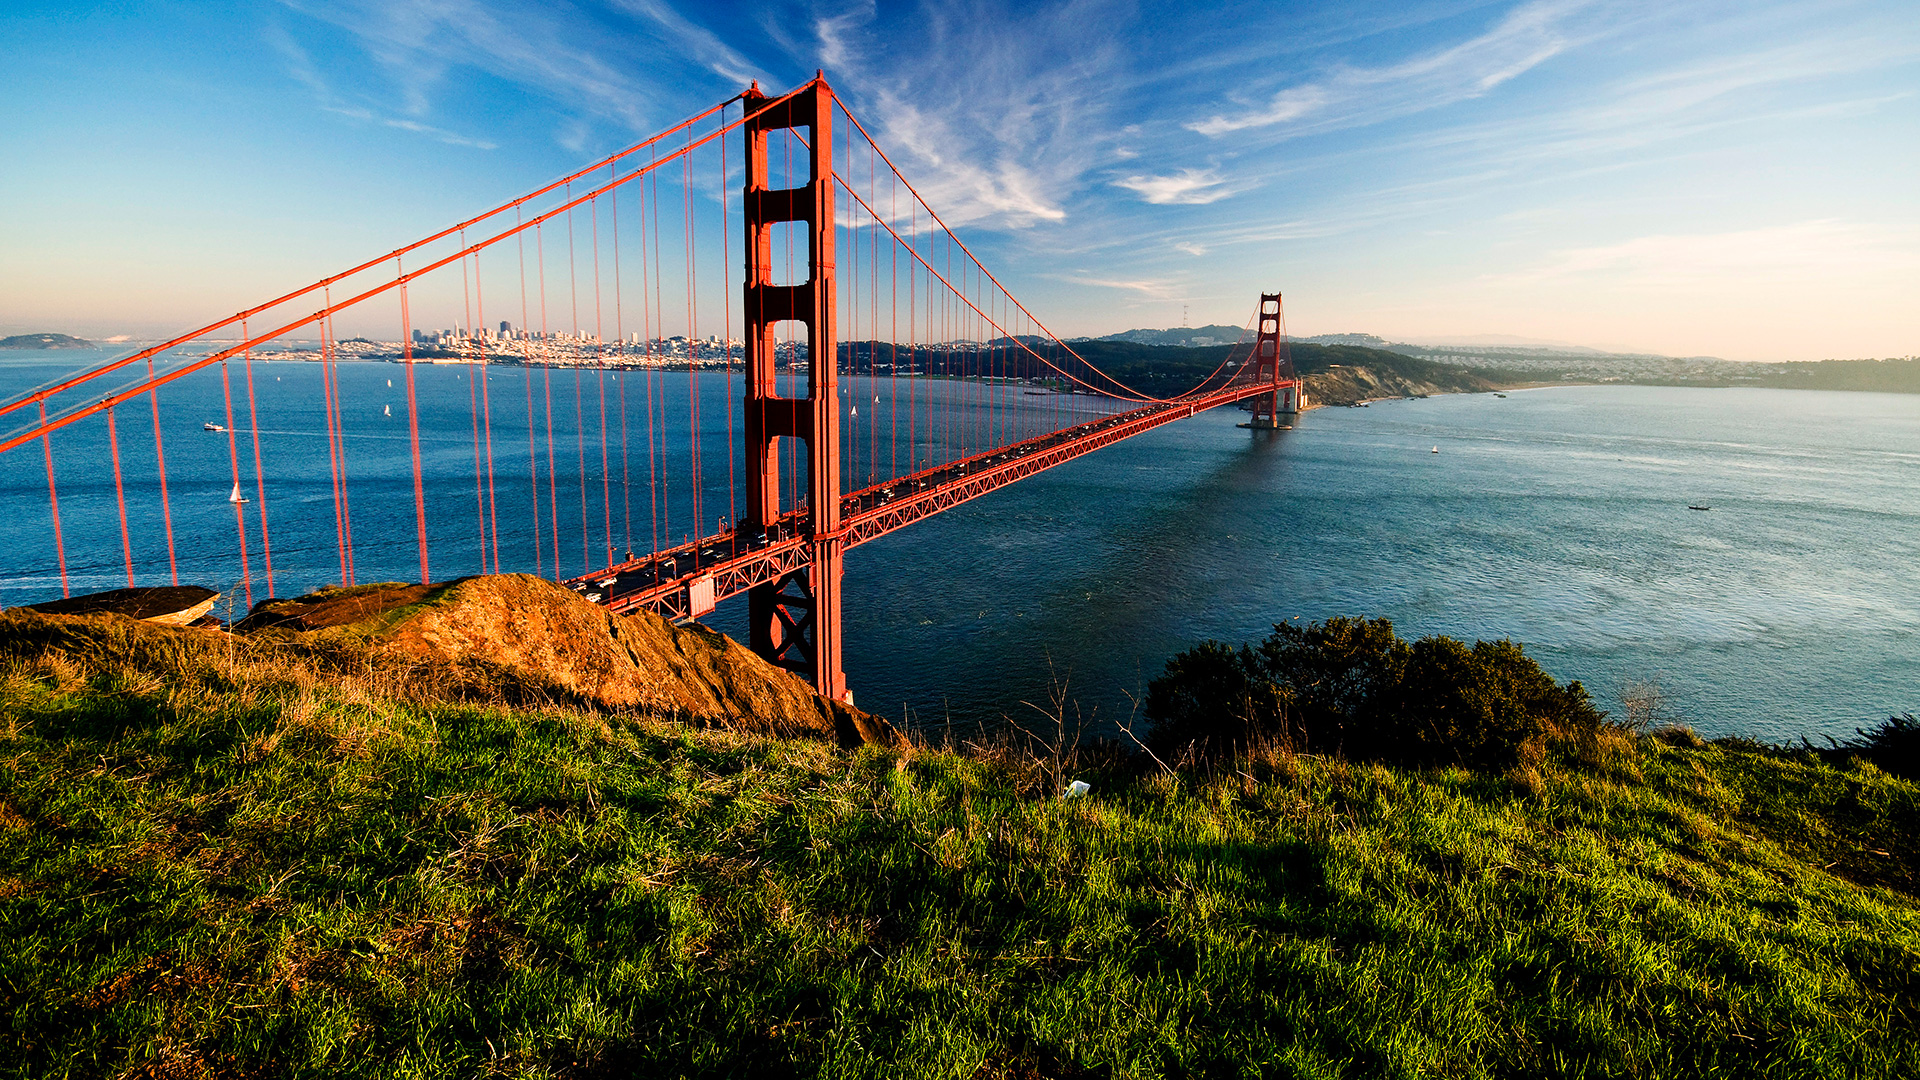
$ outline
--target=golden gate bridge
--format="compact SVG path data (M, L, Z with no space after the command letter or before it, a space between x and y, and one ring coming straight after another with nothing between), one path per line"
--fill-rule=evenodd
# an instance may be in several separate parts
M693 619L744 593L752 648L833 698L851 700L841 662L841 571L847 550L1114 442L1225 404L1245 408L1252 428L1277 428L1303 405L1277 293L1262 295L1239 345L1199 384L1170 398L1142 393L1098 369L1017 300L933 208L819 76L787 95L767 96L756 85L642 142L455 226L201 328L18 395L0 406L0 461L45 471L47 537L64 596L72 594L69 561L179 585L183 550L230 559L245 603L276 595L275 533L282 535L280 566L358 583L354 522L411 515L421 584L437 565L546 575L615 610ZM374 358L398 362L411 476L375 485L383 465L371 442L364 380L342 379L343 364ZM224 460L198 446L183 472L179 442L191 425L168 424L162 399L217 377L220 417L198 427L224 444ZM423 402L415 370L454 365L467 389L463 419L446 399ZM223 538L210 513L175 513L181 491L225 490L233 521ZM319 379L256 379L258 362L309 360ZM90 528L62 518L61 484L86 487ZM285 543L290 527L309 541L327 528L309 516L316 503L330 508L332 543ZM326 488L306 493L315 437L325 441ZM118 532L119 559L70 550L70 532L86 546ZM471 453L472 485L430 465ZM700 413L716 377L723 380L723 423ZM295 432L263 427L262 417L298 418ZM570 539L576 505L581 545L575 562ZM554 374L562 374L556 427Z

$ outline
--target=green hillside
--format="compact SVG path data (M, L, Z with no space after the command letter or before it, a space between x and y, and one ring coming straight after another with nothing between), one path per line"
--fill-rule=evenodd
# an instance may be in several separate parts
M1008 744L839 750L827 741L769 739L680 726L656 718L488 700L488 688L360 654L197 630L150 632L113 618L54 620L0 615L0 983L6 987L0 1073L10 1076L751 1076L1164 1077L1187 1076L1910 1076L1920 1072L1920 906L1914 898L1916 787L1863 763L1745 745L1619 735L1512 770L1367 765L1270 751L1208 769L1097 754L1028 756ZM1057 798L1063 775L1090 782L1088 798Z

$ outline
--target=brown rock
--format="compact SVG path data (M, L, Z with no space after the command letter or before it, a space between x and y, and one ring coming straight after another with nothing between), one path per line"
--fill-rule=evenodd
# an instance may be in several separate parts
M118 614L135 619L170 625L186 625L208 614L219 596L214 590L193 586L137 587L90 594L27 606L32 610L43 614L80 615Z
M651 613L617 616L551 580L519 574L465 578L428 587L389 583L323 591L293 600L264 602L236 628L242 631L293 631L357 639L389 653L426 661L482 661L533 676L578 697L612 708L640 708L735 730L778 736L832 737L844 745L895 740L893 729L883 720L814 694L809 685L725 636L696 624L678 627Z

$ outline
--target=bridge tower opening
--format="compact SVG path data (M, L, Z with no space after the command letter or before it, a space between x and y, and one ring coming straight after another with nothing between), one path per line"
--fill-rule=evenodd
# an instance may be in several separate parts
M823 697L851 701L842 665L841 590L845 544L839 487L840 421L836 385L835 192L832 173L834 95L824 80L818 78L807 88L771 106L756 84L744 94L746 165L744 196L746 279L743 285L746 385L744 405L748 508L756 531L771 534L783 527L779 439L798 439L806 445L806 505L784 521L800 530L811 551L808 563L749 591L750 647L771 662L805 677ZM803 398L781 397L776 384L776 327L783 322L803 322L807 332L807 395ZM768 133L806 128L807 183L790 189L769 188ZM808 280L790 285L773 284L772 229L789 221L804 226L808 241Z
M1242 426L1258 429L1271 429L1290 426L1291 420L1303 407L1303 385L1294 368L1286 345L1282 314L1281 294L1261 294L1258 316L1258 330L1253 356L1250 362L1253 366L1252 381L1270 383L1274 389L1269 393L1250 400L1246 406L1253 415L1250 423Z

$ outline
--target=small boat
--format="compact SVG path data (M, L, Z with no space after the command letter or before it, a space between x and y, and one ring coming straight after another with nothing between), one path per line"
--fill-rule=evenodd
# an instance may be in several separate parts
M880 398L877 395L873 397L873 403L877 404L880 402Z
M221 425L206 421L203 425L203 430L211 432L224 432L228 429Z
M1505 399L1508 395L1501 393L1497 393L1494 395L1498 398Z
M1441 451L1437 445L1432 448L1431 453L1437 454Z
M390 404L385 406L383 406L383 416L392 417Z
M856 418L858 414L857 409L857 405L851 407L850 415Z
M250 501L242 494L239 484L235 483L233 487L228 500L231 504L244 504Z
M1694 511L1707 511L1711 509L1710 505L1700 504L1690 504L1687 509Z

